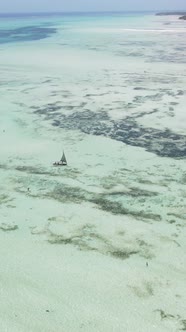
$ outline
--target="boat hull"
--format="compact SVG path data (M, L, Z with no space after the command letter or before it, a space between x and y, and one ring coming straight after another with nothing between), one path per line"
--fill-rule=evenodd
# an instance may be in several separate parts
M53 166L67 166L67 163L64 163L57 162L53 163Z

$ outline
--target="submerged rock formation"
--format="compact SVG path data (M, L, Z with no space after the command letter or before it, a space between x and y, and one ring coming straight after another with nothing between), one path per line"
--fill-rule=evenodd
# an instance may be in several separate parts
M161 13L157 13L156 16L179 16L179 19L182 20L186 20L186 12L159 12Z
M184 16L179 17L180 20L186 20L186 15L182 15Z
M183 16L184 15L185 17L186 13L186 12L159 12L161 13L157 13L156 16L170 16L174 15L177 16L181 16L182 15Z

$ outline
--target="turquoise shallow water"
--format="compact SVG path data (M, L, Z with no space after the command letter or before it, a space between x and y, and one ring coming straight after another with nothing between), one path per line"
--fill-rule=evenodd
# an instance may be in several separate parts
M127 14L108 14L79 14L47 15L26 15L1 16L1 21L0 25L1 29L0 34L0 43L21 42L36 40L45 38L57 31L53 30L52 27L56 26L65 30L63 31L69 30L73 31L77 29L102 28L117 28L146 26L148 19L149 15L145 13Z
M2 17L0 24L0 44L9 44L13 43L19 45L23 43L35 42L51 44L51 48L54 45L60 45L61 49L71 49L74 53L79 50L102 52L116 56L132 58L143 58L147 61L172 62L185 62L184 53L186 49L182 36L185 28L183 23L171 21L162 22L161 18L157 18L151 14L143 13L115 14L117 13L109 14L86 14L40 15ZM172 37L167 39L168 35ZM39 43L34 45L38 47ZM169 52L169 46L172 48Z
M142 147L163 156L182 157L186 156L186 149L183 144L185 137L181 126L172 131L164 118L168 115L172 127L172 117L179 115L175 110L181 102L181 110L185 93L180 79L176 73L184 68L186 49L184 39L186 28L185 22L181 22L177 19L157 17L151 13L133 13L123 14L111 13L99 14L92 14L34 15L3 17L0 24L0 42L3 62L1 67L2 71L9 66L25 72L31 85L30 71L38 73L42 70L43 79L50 94L57 97L58 93L52 87L57 85L54 80L59 79L63 87L71 85L68 100L55 100L56 103L70 103L65 107L69 107L74 115L65 113L61 106L56 106L61 113L53 112L53 126L62 126L66 128L109 137L127 144ZM85 112L89 122L92 121L90 129L81 118L80 107L73 107L73 98L77 99ZM150 122L150 117L145 113L157 114L156 124ZM74 97L70 98L75 85L79 88ZM43 110L37 109L37 105L29 105L36 109L37 115L42 114ZM145 124L144 128L140 122L140 117ZM110 94L110 98L107 103L106 96ZM135 115L139 110L143 115ZM110 93L111 88L113 90L114 98ZM163 107L167 107L166 111L162 113ZM56 69L60 74L56 77ZM90 92L91 88L98 91ZM45 113L47 108L44 104ZM33 89L37 86L33 84Z
M186 210L185 206L186 190L186 115L185 111L186 97L185 43L186 23L172 17L158 17L147 13L127 14L42 15L3 17L0 21L0 216L0 228L1 294L3 305L0 314L0 331L32 331L109 332L158 332L176 331L185 329L185 230ZM59 159L64 148L69 167L61 168L53 167L53 162Z

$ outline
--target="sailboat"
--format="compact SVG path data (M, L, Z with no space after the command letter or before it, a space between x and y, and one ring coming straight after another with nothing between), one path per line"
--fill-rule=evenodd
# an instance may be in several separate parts
M63 154L59 162L54 162L53 165L56 166L67 166L67 162L66 157L64 152L63 150Z

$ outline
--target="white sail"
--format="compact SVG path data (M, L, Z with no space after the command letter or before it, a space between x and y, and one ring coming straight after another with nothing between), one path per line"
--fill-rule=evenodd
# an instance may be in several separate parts
M66 157L64 151L61 159L61 161L63 164L67 164L67 162Z

